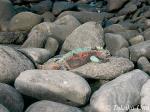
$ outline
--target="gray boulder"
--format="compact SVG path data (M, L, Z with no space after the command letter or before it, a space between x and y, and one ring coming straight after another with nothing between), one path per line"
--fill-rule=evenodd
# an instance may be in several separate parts
M9 27L10 32L11 31L30 31L33 27L41 22L42 22L42 17L39 15L29 12L22 12L17 14L11 19Z
M12 4L9 0L0 0L0 30L5 31L7 31L7 26L6 26L8 21L16 14L15 10Z
M12 48L5 46L0 46L0 82L9 83L13 82L14 80L15 82L16 76L17 78L19 74L24 71L30 69L34 69L34 66L32 62L25 56L21 53Z
M108 62L102 63L98 64L100 63L89 63L78 68L72 70L72 72L74 72L86 78L101 79L108 80L108 79L110 80L115 78L124 73L128 72L134 68L134 64L128 59L124 58L120 58L112 57L108 59Z
M150 35L149 37L150 33L150 28L148 29L143 32L143 37L144 35L145 40L150 40Z
M0 83L0 94L1 92L0 97L0 104L1 104L7 108L10 112L22 112L24 107L24 102L22 97L18 91L17 91L12 87L6 84ZM0 112L4 112L3 111L0 111ZM1 107L0 109L1 110Z
M136 61L142 56L144 56L148 58L149 60L150 58L150 40L146 41L145 41L138 44L132 45L134 46L129 47L130 53L130 57L132 61Z
M140 95L141 89L143 85L149 78L149 77L146 73L142 71L137 69L127 73L123 74L115 79L105 84L97 91L93 94L91 99L90 103L92 110L92 112L127 112L130 107L133 107L139 104L140 102Z
M71 72L66 71L52 70L27 70L29 71L22 72L18 78L16 79L15 84L16 89L22 93L28 96L31 96L40 100L50 100L64 103L65 104L74 105L78 106L83 105L88 101L91 91L91 90L87 82L81 77Z
M22 48L24 49L19 49L19 51L20 51L29 58L35 63L42 64L49 60L51 56L50 50L49 52L48 50L41 48Z
M62 51L67 52L77 48L81 48L88 47L94 48L98 46L103 47L104 45L104 40L103 42L104 34L103 29L100 24L99 24L95 22L88 22L80 26L71 33L66 39L62 47Z
M79 108L66 105L63 104L50 101L42 100L44 101L40 101L35 103L28 107L26 111L24 112L82 112Z
M124 47L128 47L129 45L128 41L120 35L116 34L108 33L105 34L105 39L106 47L110 52L112 55L116 55L114 54L119 50Z

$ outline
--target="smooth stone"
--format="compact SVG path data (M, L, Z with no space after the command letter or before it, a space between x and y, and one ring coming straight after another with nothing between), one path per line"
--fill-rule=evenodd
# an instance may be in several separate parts
M16 51L15 49L5 46L2 46L1 44L0 49L0 58L1 56L0 61L0 82L6 83L10 83L14 82L16 78L17 78L20 73L26 70L33 69L35 68L32 62L25 56L21 53Z
M42 17L39 15L29 12L22 12L17 14L11 19L9 27L10 32L11 31L27 31L31 30L34 26L42 22Z
M130 57L132 61L136 61L142 56L144 56L148 58L149 60L150 58L150 40L146 41L145 41L138 44L132 45L134 46L129 47L130 53Z
M104 39L104 33L103 29L100 24L99 24L95 22L88 22L84 24L75 29L66 39L62 47L62 51L65 52L67 52L77 48L82 48L89 47L94 48L98 46L102 47L104 46L104 42L103 37Z
M19 49L20 53L21 52L29 58L35 63L42 64L49 60L51 56L50 50L49 52L48 50L41 48L22 48L24 49Z
M130 1L128 0L107 0L108 4L107 7L109 11L112 11L120 9L127 1Z
M121 35L109 33L106 33L105 35L105 39L106 47L110 52L112 55L115 55L116 52L122 48L130 46L129 45L129 44L127 40L123 37Z
M91 99L90 104L92 111L90 112L127 112L130 107L133 107L139 104L140 102L140 93L143 85L149 78L148 74L140 70L137 69L130 72L123 74L115 79L101 86L99 90L98 90L93 94ZM127 107L128 108L123 108L123 107ZM119 110L122 109L124 110Z
M40 100L50 100L60 102L66 104L78 106L84 105L89 99L89 95L90 97L91 90L87 82L83 78L79 76L74 73L68 71L54 70L27 70L29 71L22 72L16 80L15 83L15 88L23 94L29 96L31 96Z
M1 104L7 108L10 112L23 112L24 104L23 98L22 98L21 94L12 87L6 84L2 83L0 83L0 94L1 92L0 97L0 104ZM2 112L1 110L0 112Z
M137 62L138 68L149 74L150 74L150 64L149 60L145 57L140 57Z
M63 104L55 102L43 100L44 101L40 101L35 103L28 107L26 111L24 112L82 112L79 108L70 106Z
M142 35L138 35L134 37L130 39L129 38L129 43L132 45L137 44L144 41L144 37Z
M31 4L31 10L36 13L41 14L42 14L47 11L50 11L52 8L52 4L53 4L51 0L40 0L40 2L35 4Z
M54 56L57 50L58 50L59 44L57 40L53 38L49 37L46 42L45 46L45 50L46 48L49 52L50 50L51 56Z
M112 25L111 25L105 28L104 31L106 33L110 33L123 32L127 29L122 26L123 25L118 24L114 24Z
M149 111L150 103L150 94L149 96L150 88L150 79L148 80L147 81L143 86L141 92L140 96L141 94L141 100L140 105L141 103L142 112L149 112L150 110Z
M54 1L52 12L54 15L59 15L61 12L69 10L76 8L76 4L72 2L60 1L56 1L55 3Z
M14 8L12 3L8 0L0 0L0 30L3 31L7 31L8 30L7 27L9 26L6 26L6 22L10 21L10 20L16 13L15 9Z
M121 57L129 59L130 53L129 54L129 49L124 47L125 48L122 48L115 53L115 56L120 57Z
M82 76L82 77L96 79L102 79L107 80L105 79L109 80L108 79L110 80L115 78L122 74L130 71L134 68L134 64L128 59L124 58L120 58L112 57L108 59L108 62L102 63L89 63L82 66L78 68L71 70L71 71L76 73Z

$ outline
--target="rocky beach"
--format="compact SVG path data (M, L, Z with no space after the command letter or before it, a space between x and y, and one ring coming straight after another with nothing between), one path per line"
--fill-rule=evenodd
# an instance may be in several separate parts
M0 0L0 112L150 112L150 0Z

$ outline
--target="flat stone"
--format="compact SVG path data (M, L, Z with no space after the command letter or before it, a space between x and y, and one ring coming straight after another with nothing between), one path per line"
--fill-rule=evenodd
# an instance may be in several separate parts
M31 96L40 100L50 100L60 102L66 104L79 106L84 105L88 101L91 91L91 90L88 84L83 78L79 76L74 73L68 71L52 70L30 70L28 71L22 72L18 78L16 79L15 84L16 89L22 93L23 94L29 96Z

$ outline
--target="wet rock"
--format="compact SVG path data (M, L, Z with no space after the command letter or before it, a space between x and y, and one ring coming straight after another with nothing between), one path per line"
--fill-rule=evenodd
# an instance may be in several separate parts
M121 57L129 59L130 53L129 54L129 49L127 48L121 48L120 50L116 51L115 56Z
M46 60L47 62L49 58L50 60L51 55L50 51L46 50L47 49L37 48L22 48L24 49L19 49L19 51L20 51L29 58L35 63L42 64L46 62Z
M11 31L27 31L31 30L34 26L38 24L42 21L42 17L36 14L29 12L24 12L20 13L16 15L11 19L9 29Z
M35 4L32 4L31 6L31 10L35 12L35 13L42 14L47 11L50 11L52 8L52 1L50 0L40 0L40 2Z
M25 35L25 33L19 32L0 32L0 44L10 44L15 43L19 44L23 43L26 38Z
M112 55L116 55L114 54L119 50L124 47L128 47L129 45L128 41L125 39L120 35L116 34L106 33L105 36L105 41L107 50L108 49Z
M138 105L140 102L140 92L143 85L148 79L149 77L146 73L142 71L137 69L127 73L123 74L115 79L107 83L100 87L100 89L93 94L91 99L90 103L92 110L92 112L115 112L120 110L118 109L125 109L121 111L123 112L128 111L129 108ZM122 108L121 106L126 107L130 107L128 108Z
M50 101L42 100L44 101L40 101L35 103L28 107L28 109L24 112L44 112L42 111L47 112L82 112L79 108L66 105L63 104Z
M22 97L18 91L17 91L12 87L6 84L0 83L0 94L1 92L0 97L0 104L1 104L7 108L10 112L22 112L24 107L24 102ZM3 111L0 111L0 112L4 112ZM1 110L1 107L0 109Z
M8 47L4 46L0 46L0 58L1 56L0 61L0 82L9 83L13 82L20 73L26 70L30 69L34 69L34 66L32 62L25 56L21 53L16 51L15 49Z
M51 38L49 37L46 42L45 46L45 50L46 48L49 52L50 50L51 56L54 56L57 50L58 50L59 44L57 40L53 38Z
M80 26L71 33L66 39L62 47L62 51L67 52L72 50L76 48L82 48L89 47L94 48L98 46L99 46L103 47L104 45L104 40L103 42L104 34L103 29L100 24L99 24L95 22L88 22Z
M71 105L77 105L75 106L83 105L88 101L91 90L87 82L81 77L73 73L67 71L51 70L31 70L23 72L22 72L18 78L16 79L15 84L16 89L22 93L28 96L31 96L38 99L43 100L50 100L60 102Z
M53 5L52 13L55 15L59 15L61 12L71 9L69 10L76 8L76 4L72 3L73 2L60 1L56 1Z
M149 96L150 88L150 80L148 80L143 86L141 92L140 96L141 94L141 100L140 104L141 102L141 107L143 111L141 112L149 112L150 102L150 94Z
M58 18L62 17L66 15L71 15L78 19L81 23L85 23L91 21L100 22L101 24L103 20L103 16L99 13L95 12L90 12L84 11L80 12L72 11L65 11L59 15Z
M123 32L127 29L122 26L123 25L117 24L113 24L113 25L106 27L104 30L105 33L110 33Z
M130 39L129 38L129 43L132 45L137 44L144 41L144 37L142 35L138 35L134 37Z
M43 13L42 16L44 18L44 22L53 22L55 20L55 16L50 12L46 11L48 12Z
M0 112L9 112L7 108L0 104Z
M102 63L98 64L100 63L89 63L82 66L78 68L72 70L72 72L74 72L86 78L101 79L105 79L103 80L110 79L108 80L113 79L124 73L128 72L134 68L134 64L128 59L124 58L118 58L112 57L108 59L108 62Z
M145 57L140 57L137 62L138 68L149 74L150 74L150 64L149 60Z
M128 1L130 0L107 0L108 4L108 10L111 11L119 9Z
M136 61L142 56L144 56L148 58L149 60L150 56L150 48L149 50L150 46L150 40L146 41L145 41L138 44L132 45L134 46L129 47L130 53L130 57L132 61Z
M3 28L2 27L6 25L6 21L7 23L15 14L16 13L14 8L12 4L9 0L1 0L0 3L0 29L3 31L7 31L7 28L3 30Z

